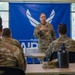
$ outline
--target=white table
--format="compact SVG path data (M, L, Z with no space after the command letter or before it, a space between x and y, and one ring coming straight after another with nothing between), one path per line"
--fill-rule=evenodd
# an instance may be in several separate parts
M69 64L69 68L59 68L47 69L42 68L42 64L27 64L26 73L25 71L26 75L30 75L33 74L31 75L39 74L37 75L42 74L75 74L75 64Z
M32 55L32 57L37 58L41 58L45 57L45 53L32 53L29 55Z
M32 57L33 59L33 64L35 59L36 58L44 58L46 56L45 53L31 53L29 54L25 54L25 57Z
M38 48L25 48L25 53L37 53L38 52Z

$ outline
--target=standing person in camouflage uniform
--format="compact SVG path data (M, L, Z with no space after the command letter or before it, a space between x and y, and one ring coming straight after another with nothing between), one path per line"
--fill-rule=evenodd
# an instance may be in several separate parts
M50 59L51 54L56 51L58 51L59 46L64 43L67 51L68 49L70 51L75 52L75 40L70 39L72 38L67 37L66 33L67 35L67 28L65 24L59 24L58 28L59 38L52 42L46 52L46 56Z
M22 56L21 50L17 47L15 46L2 41L2 38L0 38L0 66L10 66L22 68L25 72L26 68L26 62L23 55ZM2 24L0 22L0 33L2 33ZM0 17L0 19L1 19L1 18ZM1 35L0 34L0 36L1 36Z
M46 16L43 12L40 16L40 24L37 25L34 30L34 35L37 39L38 37L38 49L39 51L37 52L41 53L45 53L45 52L47 49L49 45L52 41L56 39L56 37L54 31L53 26L47 22L46 21Z

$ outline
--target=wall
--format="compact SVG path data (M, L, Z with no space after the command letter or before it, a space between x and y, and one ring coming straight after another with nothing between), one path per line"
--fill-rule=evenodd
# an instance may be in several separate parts
M18 1L23 2L34 2L32 1L37 2L71 2L71 3L75 2L75 0L0 0L1 3L1 1L4 2L2 1L14 2L20 2Z

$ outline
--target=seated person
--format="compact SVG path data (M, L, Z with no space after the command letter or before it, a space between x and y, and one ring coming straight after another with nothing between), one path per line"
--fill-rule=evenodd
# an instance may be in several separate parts
M12 34L10 29L8 28L4 28L3 31L2 37L2 41L3 41L16 46L21 50L23 51L23 50L19 42L18 41L18 40L12 38Z
M65 24L59 24L58 28L59 38L54 41L51 43L46 51L46 56L50 59L51 54L56 51L58 51L59 46L64 43L66 47L67 48L65 49L70 51L75 52L75 40L70 39L72 38L67 37L66 33L67 35L67 28Z
M10 66L22 68L25 72L26 68L26 63L23 55L22 55L21 51L18 47L7 43L2 41L2 38L0 38L0 66ZM0 18L0 36L2 36L2 30L3 32L2 26L3 28L2 23L2 18Z

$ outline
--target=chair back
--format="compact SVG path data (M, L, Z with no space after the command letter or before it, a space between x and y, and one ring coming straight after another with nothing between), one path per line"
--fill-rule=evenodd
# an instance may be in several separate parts
M69 52L69 63L75 63L75 52Z
M25 72L21 69L17 67L9 67L5 66L7 67L3 66L5 67L0 67L0 75L25 75Z
M75 63L75 52L71 52L70 50L69 55L69 63ZM52 61L52 60L57 58L57 52L53 52L50 58L50 61Z
M50 61L52 61L52 60L57 58L57 52L53 52L50 57Z

